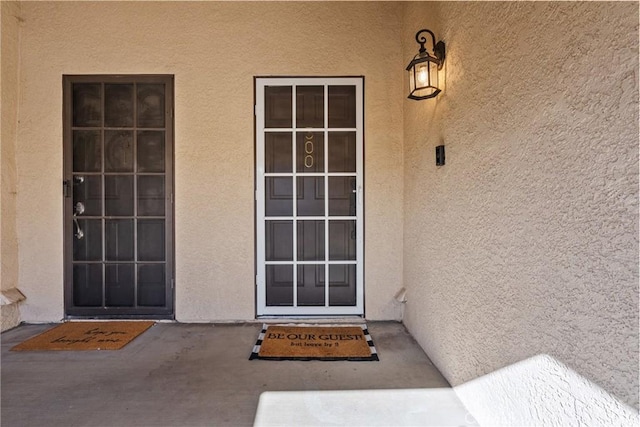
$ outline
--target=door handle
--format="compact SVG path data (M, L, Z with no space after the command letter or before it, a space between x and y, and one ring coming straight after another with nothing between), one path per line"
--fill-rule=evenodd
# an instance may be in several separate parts
M84 233L80 226L78 221L77 216L82 214L85 210L85 205L81 202L77 202L74 207L73 219L75 226L76 230L74 234L75 237L79 240L83 238L84 237Z
M80 240L84 237L84 233L80 226L76 216L75 213L73 219L76 229L74 236L79 240Z

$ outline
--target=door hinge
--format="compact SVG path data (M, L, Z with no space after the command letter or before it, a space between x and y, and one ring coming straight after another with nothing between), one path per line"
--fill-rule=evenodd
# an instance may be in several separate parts
M172 278L171 281L171 289L174 289L175 287L175 279Z
M170 203L173 204L174 204L174 195L172 192L170 195Z
M70 181L68 180L63 180L63 195L65 198L70 197L69 186L70 188Z

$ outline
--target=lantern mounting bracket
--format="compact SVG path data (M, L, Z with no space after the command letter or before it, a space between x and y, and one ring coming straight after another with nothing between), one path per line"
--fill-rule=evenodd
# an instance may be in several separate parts
M419 31L415 35L416 42L420 44L419 56L428 55L425 45L427 39L423 33L428 33L431 37L433 49L433 56L438 59L438 69L441 69L444 62L445 56L445 44L442 40L436 43L434 34L431 30L423 29Z

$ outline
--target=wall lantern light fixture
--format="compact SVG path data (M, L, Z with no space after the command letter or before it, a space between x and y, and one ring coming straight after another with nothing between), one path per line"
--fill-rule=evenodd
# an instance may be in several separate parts
M434 33L427 29L422 29L415 34L416 41L421 45L418 53L409 64L406 69L409 73L409 80L410 92L407 98L418 100L432 98L438 95L441 91L438 80L438 71L442 68L445 57L445 45L442 40L436 43ZM425 43L428 41L423 33L427 33L431 36L433 51L431 55L425 48Z

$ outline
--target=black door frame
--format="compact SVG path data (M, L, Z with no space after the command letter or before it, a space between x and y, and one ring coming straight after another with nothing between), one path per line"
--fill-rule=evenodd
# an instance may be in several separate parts
M126 318L175 319L175 274L174 179L174 75L63 75L63 225L64 299L65 318ZM75 307L73 300L73 236L74 232L73 211L73 144L72 131L73 83L99 83L103 85L107 83L135 83L160 83L165 85L165 238L165 307Z

